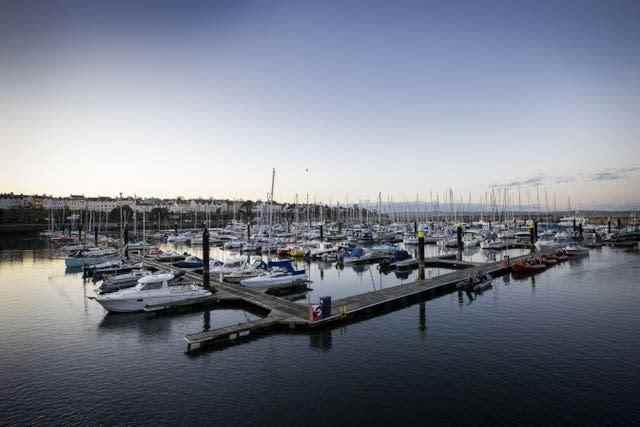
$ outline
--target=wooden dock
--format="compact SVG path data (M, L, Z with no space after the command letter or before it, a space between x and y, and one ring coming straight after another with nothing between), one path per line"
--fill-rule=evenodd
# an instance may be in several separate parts
M433 267L457 270L455 269L464 269L482 266L486 263L481 263L457 260L455 254L453 255L447 255L440 257L435 257L425 258L423 265L425 267ZM414 258L396 262L389 265L389 267L400 270L405 269L414 269L419 268L420 264L418 260Z
M416 299L432 293L447 292L456 289L456 284L474 274L490 274L495 277L508 272L511 267L502 262L480 263L471 263L452 260L429 258L423 267L436 264L445 268L458 268L455 271L432 278L416 281L335 300L332 304L331 314L323 319L315 320L310 319L310 310L308 305L295 303L285 298L268 294L263 291L247 288L210 279L210 286L215 292L206 303L231 301L242 302L258 308L267 313L264 318L235 325L185 335L188 352L209 344L215 345L234 344L239 338L248 339L265 334L277 329L295 330L309 330L338 323L351 321L361 315L369 316L374 312L394 310L406 306ZM145 265L161 271L182 271L174 266L145 258ZM202 275L186 271L185 276L202 284ZM149 310L170 308L162 305L162 307L149 307ZM511 258L512 262L530 255ZM194 304L206 301L193 301Z

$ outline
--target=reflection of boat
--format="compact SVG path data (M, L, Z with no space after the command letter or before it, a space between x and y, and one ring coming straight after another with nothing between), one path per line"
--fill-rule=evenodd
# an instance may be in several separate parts
M267 264L269 271L263 275L243 280L240 282L241 286L249 288L270 288L285 287L293 285L294 283L304 281L306 277L305 270L296 270L294 269L291 261L272 261Z
M135 287L124 289L111 293L104 294L96 296L95 300L110 312L128 312L143 311L145 307L150 305L169 304L200 297L211 296L210 292L206 290L189 283L185 284L180 281L177 276L171 273L161 273L148 275L139 279Z
M408 260L412 260L411 256L407 251L403 250L398 250L393 253L392 257L382 260L379 265L379 269L387 269L387 270L395 268L399 265L395 264L400 262Z
M457 288L462 290L471 291L478 293L488 289L492 288L492 283L493 277L489 274L478 274L474 276L471 276L457 284Z
M393 272L396 277L397 278L401 280L405 280L409 278L409 277L412 273L412 271L408 270L397 270Z

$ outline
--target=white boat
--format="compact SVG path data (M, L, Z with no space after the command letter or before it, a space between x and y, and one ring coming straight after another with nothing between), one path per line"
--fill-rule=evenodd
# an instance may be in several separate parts
M175 281L176 277L173 273L162 273L148 275L139 279L135 287L120 290L112 293L102 294L95 297L95 300L99 303L107 310L111 312L131 312L144 311L146 306L150 306L175 303L190 299L209 296L212 294L209 291L192 284L185 284L179 281Z
M116 275L112 276L105 280L98 286L96 290L101 293L105 293L118 291L118 290L132 287L136 285L138 280L141 278L151 274L149 271L136 271L128 273Z
M375 245L370 248L370 252L377 254L392 254L399 250L399 249L396 245L390 244L382 244L378 245Z
M170 243L186 243L190 241L192 237L190 233L181 233L183 234L172 235L167 238L167 242Z
M574 257L585 256L589 254L589 249L579 246L571 244L570 244L563 249L567 256L572 257Z
M438 234L429 234L425 235L425 244L437 244L439 241L447 239L449 237L445 234L440 233Z
M534 244L538 250L557 249L563 248L568 245L572 245L573 241L566 232L559 232L551 239L548 238L548 236L544 239L539 240Z
M66 258L65 259L65 265L69 268L79 268L81 267L99 264L116 259L120 254L114 249L99 249L86 251L82 250L75 253Z
M323 242L316 247L312 249L307 252L308 256L314 259L319 259L323 257L328 254L335 254L338 248L331 243L327 243Z
M274 288L291 286L293 283L304 281L306 278L305 270L300 270L294 273L290 272L285 269L276 268L271 271L263 275L243 280L240 282L241 286L249 288Z
M232 272L225 276L224 275L224 280L230 283L239 283L243 280L263 275L266 271L267 266L262 260L258 259L251 263L245 262L240 269Z
M480 243L480 245L481 249L492 250L501 250L506 249L506 243L503 241L499 239L495 240L486 240Z
M464 240L463 241L464 247L467 248L478 247L483 242L483 238L480 236L471 236L473 237L469 237Z
M442 240L438 241L438 244L439 246L443 246L447 248L457 248L458 244L457 239L457 237L453 237L455 238L450 238L446 240Z
M203 238L201 234L197 234L199 235L192 236L190 240L190 244L193 246L196 246L203 245ZM209 241L210 245L211 243L211 238Z
M232 258L234 259L229 259L220 264L220 261L215 260L210 262L210 275L217 275L221 274L225 275L233 273L241 270L246 263L246 259L242 258Z
M403 239L403 243L406 245L418 245L419 241L418 237L413 235L405 235Z

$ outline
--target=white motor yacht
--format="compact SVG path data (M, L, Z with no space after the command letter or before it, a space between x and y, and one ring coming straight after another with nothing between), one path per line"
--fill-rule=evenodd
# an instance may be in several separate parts
M179 280L173 280L177 277L172 273L160 273L145 276L139 279L135 287L120 290L116 292L98 295L94 299L110 312L131 312L144 311L145 307L149 306L174 303L194 298L210 296L212 294L209 291L189 283L183 283Z

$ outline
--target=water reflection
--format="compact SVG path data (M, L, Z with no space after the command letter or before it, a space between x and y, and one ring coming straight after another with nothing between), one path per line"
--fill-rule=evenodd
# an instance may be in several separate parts
M211 313L209 310L205 310L203 314L203 331L209 331L211 327Z
M331 350L332 346L332 334L331 330L324 330L313 333L309 335L309 342L310 348L323 352L327 352Z

